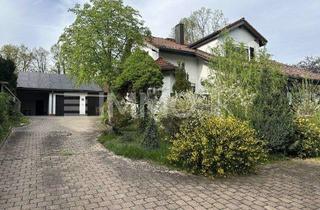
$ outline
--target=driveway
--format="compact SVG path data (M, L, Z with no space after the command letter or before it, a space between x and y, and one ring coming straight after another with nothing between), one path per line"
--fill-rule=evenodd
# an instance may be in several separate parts
M124 209L320 209L320 163L311 161L295 161L283 162L267 166L259 170L257 175L253 175L226 179L209 179L168 170L142 161L133 161L113 155L101 146L96 140L99 131L98 118L80 117L51 117L43 118L32 118L30 126L16 129L5 144L0 150L0 209Z

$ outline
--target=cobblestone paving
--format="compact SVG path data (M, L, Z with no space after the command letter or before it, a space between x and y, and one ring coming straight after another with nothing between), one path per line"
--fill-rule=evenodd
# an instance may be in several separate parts
M97 118L76 117L56 118L32 118L32 124L26 127L16 129L7 142L0 150L0 209L320 209L320 163L309 161L297 161L283 162L267 166L260 169L257 175L253 175L234 178L213 180L172 171L140 161L133 161L115 156L95 141L98 133Z

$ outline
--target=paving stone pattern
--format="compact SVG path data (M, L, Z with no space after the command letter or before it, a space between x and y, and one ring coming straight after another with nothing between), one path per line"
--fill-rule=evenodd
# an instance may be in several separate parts
M320 163L315 161L295 161L283 162L263 167L254 175L222 179L210 179L169 170L164 167L158 166L141 161L133 161L114 155L97 142L96 138L99 133L98 118L82 117L39 117L31 119L32 123L26 127L16 129L5 144L0 150L0 209L320 209Z

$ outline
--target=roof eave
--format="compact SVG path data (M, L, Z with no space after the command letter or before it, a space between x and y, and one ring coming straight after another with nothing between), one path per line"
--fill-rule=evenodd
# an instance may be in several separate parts
M45 88L29 87L20 87L22 86L16 88L19 90L28 90L41 91L45 91L52 92L50 91L65 92L105 92L102 90L88 90L82 89L78 90L74 89L61 89L49 88Z
M215 32L189 45L189 47L194 49L204 45L212 41L218 39L216 38L220 37L223 32L228 32L236 28L243 26L247 27L247 30L252 33L255 37L259 39L258 42L260 47L265 46L267 43L268 42L266 38L259 33L252 25L243 18L239 20L234 22Z
M206 57L200 55L195 52L191 52L182 50L175 49L165 48L159 48L160 52L161 51L172 53L177 53L186 55L196 57L198 57L206 61L208 61L211 59L205 58Z

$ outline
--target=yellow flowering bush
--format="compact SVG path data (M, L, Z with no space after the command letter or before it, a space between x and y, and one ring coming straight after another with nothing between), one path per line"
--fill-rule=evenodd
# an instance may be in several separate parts
M207 175L218 175L220 176L236 174L245 174L254 170L258 163L266 158L266 153L264 149L265 143L257 139L256 136L255 131L249 127L248 123L240 121L232 117L213 117L204 118L202 121L189 121L181 126L180 131L172 140L172 144L168 158L172 163L182 167L194 173L199 173Z
M293 144L289 147L289 150L292 154L302 158L316 157L320 157L320 127L313 123L312 120L306 117L298 117L295 121L295 125L296 127L295 132L295 136Z

